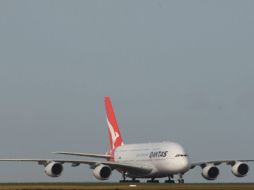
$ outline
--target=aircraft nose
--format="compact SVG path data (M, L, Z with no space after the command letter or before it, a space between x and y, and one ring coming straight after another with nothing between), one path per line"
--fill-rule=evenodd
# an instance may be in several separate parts
M190 163L188 158L186 157L179 157L177 158L173 159L175 160L170 160L172 161L170 165L169 166L171 171L175 173L176 174L183 173L187 172L190 168Z
M180 173L184 173L188 171L190 168L190 163L188 158L186 157L182 158L179 158L179 169Z
M190 162L188 158L183 158L183 162L182 160L183 164L183 167L185 171L185 172L189 170L190 168Z

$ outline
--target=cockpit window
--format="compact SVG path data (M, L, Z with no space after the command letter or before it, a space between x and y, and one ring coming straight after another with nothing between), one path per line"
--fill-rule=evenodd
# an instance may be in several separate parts
M175 157L188 157L188 155L186 154L176 154Z

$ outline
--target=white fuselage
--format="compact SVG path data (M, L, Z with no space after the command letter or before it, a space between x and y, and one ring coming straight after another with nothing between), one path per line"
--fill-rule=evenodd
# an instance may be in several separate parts
M132 177L141 178L160 177L164 177L177 174L183 174L190 169L190 164L188 156L181 145L171 142L161 142L159 143L133 144L129 144L123 145L115 149L114 158L116 162L133 164L138 166L140 162L141 163L147 165L147 167L153 168L151 172L145 174L137 173L130 173L132 172L127 173L127 176Z

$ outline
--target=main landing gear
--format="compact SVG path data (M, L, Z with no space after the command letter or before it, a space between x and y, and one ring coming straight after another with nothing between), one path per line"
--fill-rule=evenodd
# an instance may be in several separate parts
M168 180L165 180L165 183L171 183L171 184L176 182L173 180L174 176L173 175L169 175L168 178ZM178 180L177 180L179 184L183 184L184 183L183 174L179 174L179 176Z
M169 175L168 178L168 180L165 180L165 183L169 183L172 184L176 182L173 180L173 175Z
M159 183L159 180L155 180L155 178L151 178L151 180L147 180L147 183Z
M120 180L120 183L129 183L130 182L134 183L138 183L141 181L137 180L135 179L137 178L132 178L132 180L126 180L126 172L123 172L122 175L122 180Z
M120 180L120 183L124 183L127 182L126 177L126 172L122 172L122 180Z
M137 180L135 179L137 178L132 178L132 180L126 180L126 172L122 172L122 180L120 180L120 183L138 183L141 181ZM173 184L176 182L173 180L174 176L173 175L169 175L168 178L168 180L165 180L165 183ZM183 184L184 183L183 174L179 174L179 176L178 180L177 180L179 184ZM151 180L147 180L147 183L159 183L159 180L155 180L155 178L151 178Z
M122 180L120 180L120 183L126 182L126 173L124 172L122 172Z

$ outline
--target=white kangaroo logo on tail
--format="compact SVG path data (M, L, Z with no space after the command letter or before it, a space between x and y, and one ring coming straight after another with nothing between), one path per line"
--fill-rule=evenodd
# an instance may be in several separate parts
M112 147L114 150L115 146L115 142L116 140L119 136L118 132L115 132L111 124L107 118L107 121L108 125L112 140Z

